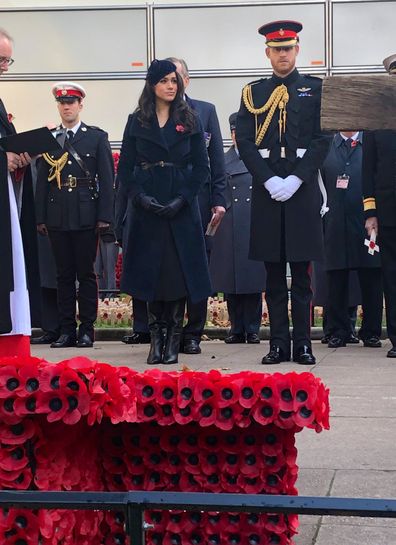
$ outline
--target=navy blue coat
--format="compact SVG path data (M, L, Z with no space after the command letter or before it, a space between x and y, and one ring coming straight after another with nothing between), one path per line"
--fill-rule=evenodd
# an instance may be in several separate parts
M229 294L244 294L259 293L265 291L265 285L266 273L264 263L248 259L250 232L250 216L252 185L252 178L246 167L232 146L225 154L226 169L228 185L226 195L227 211L214 237L210 263L210 270L213 288L215 292L223 292Z
M128 209L131 217L126 221L129 228L123 263L123 275L121 281L121 290L143 301L152 301L159 281L160 264L164 253L167 249L163 242L165 233L164 222L169 222L188 293L192 301L196 302L206 298L211 292L205 247L197 196L202 185L207 178L209 169L204 137L198 122L191 133L177 131L174 122L170 119L161 131L156 118L149 128L142 127L136 113L129 116L124 134L117 176L120 191L131 199ZM136 196L142 193L155 197L162 205L179 195L186 199L186 204L171 221L160 217L133 204ZM145 170L140 167L141 162L155 163L160 161L169 162L175 165L170 167L158 166Z
M327 189L329 211L324 217L325 266L326 270L353 269L368 267L380 267L380 258L378 252L373 255L368 254L364 241L367 236L365 225L362 194L362 138L360 133L357 145L349 150L345 146L341 135L337 133L334 138L328 155L321 169L323 180ZM337 177L344 174L350 177L347 189L336 188Z

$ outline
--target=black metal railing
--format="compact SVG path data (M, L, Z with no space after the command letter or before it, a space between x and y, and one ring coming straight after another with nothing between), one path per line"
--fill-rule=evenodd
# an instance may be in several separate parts
M63 509L84 510L123 511L126 518L126 530L131 539L132 545L145 545L145 531L151 527L144 523L144 511L148 509L165 510L186 510L261 513L292 513L304 515L317 515L396 518L396 499L384 499L271 495L252 494L206 493L142 491L126 492L80 492L58 491L54 492L34 491L0 491L0 507L14 507L32 509Z

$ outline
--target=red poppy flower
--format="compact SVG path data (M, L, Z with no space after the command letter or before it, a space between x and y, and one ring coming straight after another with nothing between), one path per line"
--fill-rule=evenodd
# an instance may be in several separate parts
M200 477L203 482L203 490L208 492L217 493L222 491L222 488L220 476L218 472L214 472L214 473Z
M16 543L14 544L24 543L27 545L37 545L39 538L39 526L38 517L30 511L22 509L10 509L5 515L1 525L0 538L2 543Z
M205 512L195 511L187 511L184 516L184 530L187 534L192 532L200 527L202 529L206 527L206 523L207 515Z
M206 475L211 475L214 471L218 470L223 467L224 461L224 455L223 453L205 450L199 452L200 465L201 471Z
M245 475L252 476L258 476L263 469L264 465L261 452L257 449L252 449L250 450L244 450L241 454L242 462L240 468L241 473Z
M284 443L283 442L285 435L283 431L279 429L274 426L268 426L264 431L260 439L261 445L261 449L264 454L268 456L272 456L282 452Z
M32 438L36 432L36 425L31 419L25 418L22 422L11 425L7 425L0 422L0 441L5 444L10 445L19 445L24 444L27 440Z
M240 474L238 477L238 483L241 489L245 493L250 494L254 494L261 493L263 487L263 483L260 477L251 477Z
M2 365L0 368L0 398L7 398L10 396L16 396L23 387L17 368L13 365Z
M175 126L176 130L176 131L181 133L185 132L185 127L181 124L179 124Z
M211 427L200 431L198 435L198 448L201 450L209 450L212 452L218 452L221 448L221 441L219 436L219 432L215 427Z
M180 510L173 510L169 512L166 527L166 531L172 533L180 534L185 528L185 513Z
M65 368L67 364L66 362L61 362L57 364L48 364L43 367L40 371L40 392L51 392L56 391L60 389L60 377Z
M164 532L167 526L170 512L162 510L153 510L149 511L145 511L145 521L150 524L154 525L154 532Z
M253 408L251 413L254 420L263 426L267 426L273 422L279 412L279 409L266 401L261 400L257 402Z
M197 403L213 402L217 403L218 391L219 382L222 380L222 374L216 370L212 370L208 373L195 373L194 396L194 401Z
M181 409L186 408L193 400L194 389L196 377L196 372L186 371L180 374L178 378L177 387L177 406Z
M237 404L221 408L217 408L216 413L216 417L215 426L223 430L230 430L233 428L235 420L239 418L243 410L241 406Z
M0 469L0 488L6 488L20 490L27 490L32 483L33 478L32 471L30 467L25 467L24 469L17 471L7 472Z
M159 404L168 405L175 405L176 401L178 389L178 385L176 377L173 375L167 374L160 380L160 384L158 389L158 393L155 401Z
M220 475L221 485L223 491L225 492L234 493L238 493L242 492L242 491L239 484L238 483L238 474L231 474L225 471L222 471Z
M282 534L288 530L287 520L285 515L278 513L272 514L268 513L266 516L266 520L264 524L264 528L268 531L277 534Z
M191 492L202 492L203 490L201 481L202 481L201 475L193 475L187 472L182 472L180 479L180 490Z
M189 423L194 421L194 417L195 413L191 405L186 406L182 408L178 407L175 407L174 412L174 419L176 423L183 426Z
M27 458L24 446L19 446L7 447L3 445L0 450L0 469L6 471L17 472L25 468L29 464L29 459Z
M217 403L219 408L224 408L239 402L240 395L241 391L240 385L234 381L233 375L224 375L218 386L218 398Z

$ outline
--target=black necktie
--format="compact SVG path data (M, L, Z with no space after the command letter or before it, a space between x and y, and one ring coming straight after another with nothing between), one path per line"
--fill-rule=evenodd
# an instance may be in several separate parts
M74 136L74 132L71 130L67 130L67 134L69 141L73 140Z

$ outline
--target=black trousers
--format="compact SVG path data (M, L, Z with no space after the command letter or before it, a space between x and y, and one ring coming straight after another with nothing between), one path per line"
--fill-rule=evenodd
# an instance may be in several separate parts
M79 329L79 335L88 334L90 338L94 339L94 323L97 317L98 290L94 266L97 249L98 238L95 229L90 230L68 231L50 231L49 234L54 255L57 271L58 303L61 333L64 334L75 335L77 326L76 317L76 301L78 298L78 311L80 324ZM76 278L79 282L78 297L76 291Z
M52 288L47 288L41 287L41 305L42 315L41 326L43 331L52 335L55 337L58 337L60 332L60 323L58 307L57 294L57 290Z
M262 293L253 293L251 294L225 294L225 298L227 303L228 312L231 324L230 334L246 334L259 333L262 315Z
M386 313L387 330L388 336L391 341L393 346L396 346L396 227L386 227L379 224L379 241L383 279Z
M148 333L149 331L147 309L147 302L134 298L132 300L133 322L133 329L134 333Z
M363 322L358 334L361 339L367 339L372 336L381 336L383 305L383 300L382 277L380 268L362 268L357 270L362 296ZM328 281L327 326L331 335L345 339L349 337L351 329L348 308L349 269L327 271Z
M265 295L269 313L270 327L270 343L280 346L287 356L290 355L290 338L288 308L288 292L286 272L286 261L280 262L265 262L267 276L266 291ZM310 334L311 318L311 301L312 297L310 267L310 262L290 262L292 280L291 285L291 311L293 327L293 351L297 352L302 346L311 346Z

